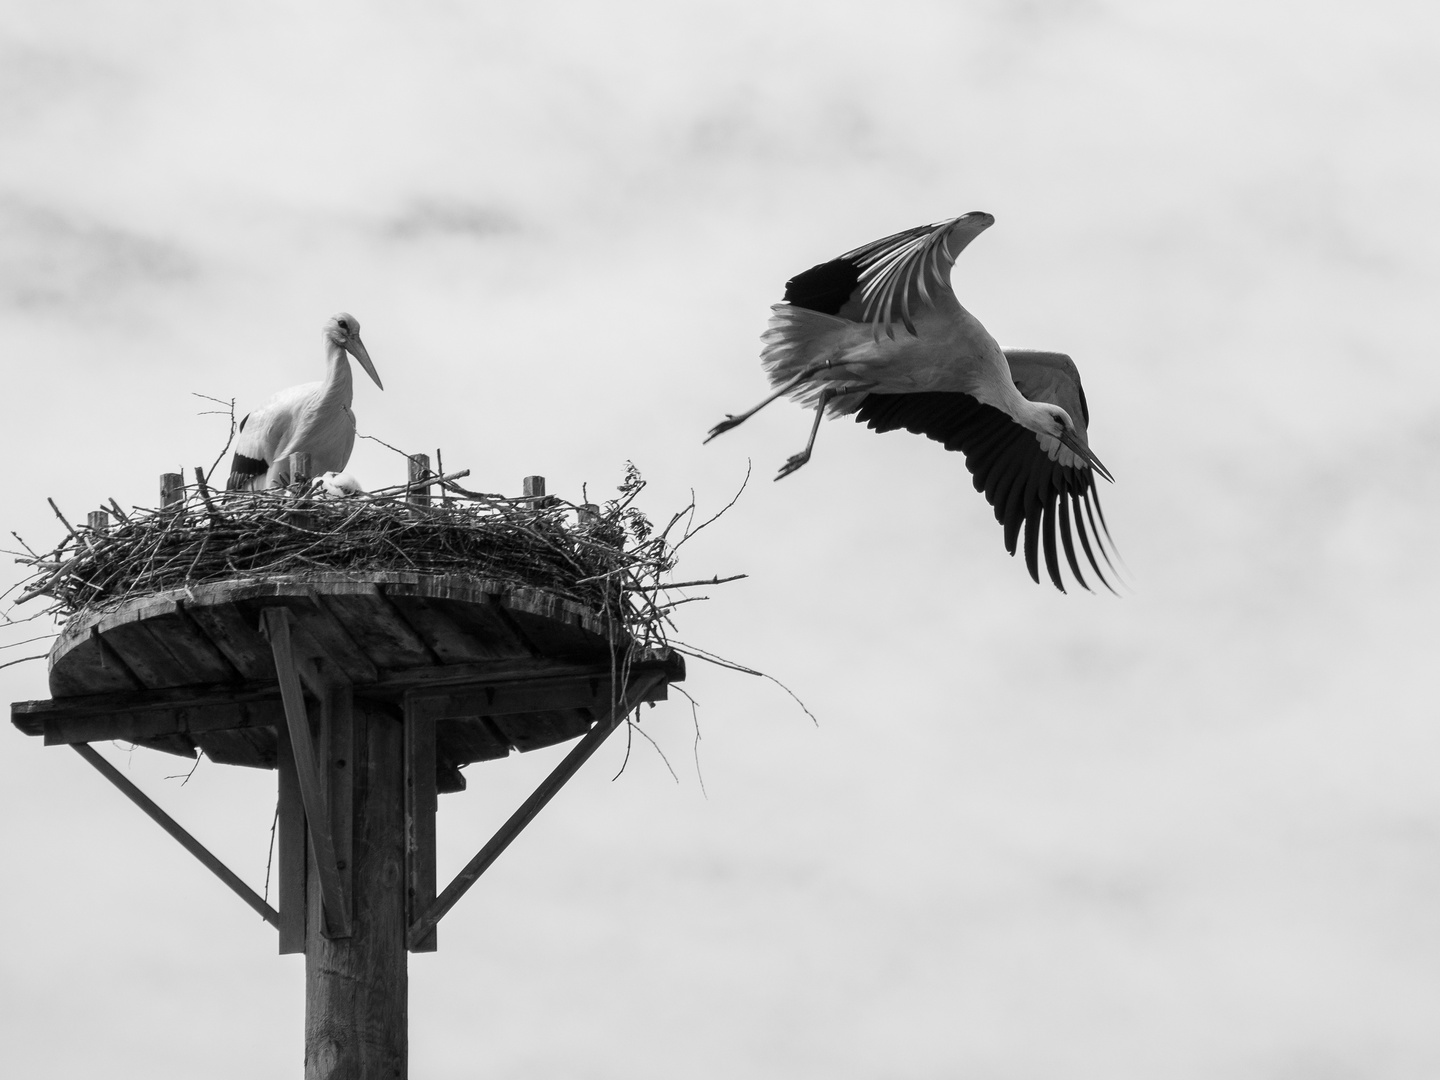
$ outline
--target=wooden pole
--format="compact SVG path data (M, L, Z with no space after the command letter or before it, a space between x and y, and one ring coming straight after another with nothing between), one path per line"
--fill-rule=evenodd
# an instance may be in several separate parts
M353 863L351 870L354 918L348 938L326 937L313 864L306 941L305 1079L315 1080L403 1080L407 1075L408 981L406 943L406 895L402 729L399 715L392 707L356 700L353 707L354 741L345 766L353 775Z
M87 524L92 531L98 534L103 534L107 532L109 527L109 512L105 510L97 510L88 512L87 520Z

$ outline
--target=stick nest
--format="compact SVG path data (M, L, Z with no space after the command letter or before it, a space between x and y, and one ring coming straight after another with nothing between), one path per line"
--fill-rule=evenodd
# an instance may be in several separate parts
M29 550L17 560L34 568L19 601L45 596L56 602L50 611L63 617L114 605L136 596L218 580L320 571L458 573L542 589L612 618L640 648L664 644L669 612L678 601L662 602L666 590L686 584L718 584L727 579L667 584L679 546L695 532L692 503L659 532L633 503L645 483L629 463L617 497L599 505L576 505L552 496L519 499L467 491L451 477L430 477L425 490L441 489L426 505L415 500L417 484L343 498L279 491L213 493L199 477L180 501L163 509L138 509L126 515L112 502L118 520L107 527L72 526L56 508L68 534L54 551L41 555Z

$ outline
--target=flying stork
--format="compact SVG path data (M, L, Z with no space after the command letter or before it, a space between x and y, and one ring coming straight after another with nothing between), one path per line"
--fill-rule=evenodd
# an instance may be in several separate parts
M347 353L356 359L379 388L384 388L361 340L359 321L343 312L332 317L323 328L327 368L324 380L292 387L276 394L268 403L241 419L227 490L257 490L284 486L289 480L289 457L296 452L309 452L314 474L344 470L354 446L356 423L350 408L354 386Z
M816 410L806 448L789 458L775 479L786 477L809 461L821 418L851 414L879 433L904 428L963 453L977 491L983 492L1004 530L1005 547L1013 556L1024 525L1026 568L1038 584L1040 548L1050 580L1064 593L1056 536L1058 531L1067 564L1081 586L1088 589L1075 549L1075 537L1100 583L1110 589L1095 550L1114 574L1106 544L1111 544L1093 477L1113 478L1087 445L1089 415L1077 367L1062 353L1001 348L979 322L959 304L948 279L957 255L995 219L988 213L974 213L907 230L864 245L799 274L787 282L783 303L774 304L760 359L775 392L751 410L727 417L710 431L705 442L743 422L773 400L785 395Z

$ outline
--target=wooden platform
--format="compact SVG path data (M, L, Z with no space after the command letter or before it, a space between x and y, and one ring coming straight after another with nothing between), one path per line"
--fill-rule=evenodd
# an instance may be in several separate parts
M275 768L279 730L286 722L271 644L262 631L264 609L288 610L306 684L349 683L358 697L404 705L407 711L436 720L437 789L444 792L464 788L460 766L566 741L582 734L617 701L614 649L601 617L543 591L491 580L454 575L316 573L311 575L235 580L145 596L104 612L73 617L50 652L49 682L53 700L14 703L11 720L22 732L43 737L48 745L119 739L193 758L199 748L216 763ZM684 679L683 660L668 652L636 662L629 675L663 674L645 700L665 699L667 682Z

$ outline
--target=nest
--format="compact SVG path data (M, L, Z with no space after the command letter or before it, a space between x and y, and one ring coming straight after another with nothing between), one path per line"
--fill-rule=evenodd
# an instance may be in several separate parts
M665 590L730 581L666 582L680 546L695 531L693 503L658 531L633 503L645 483L629 463L617 497L602 504L573 504L552 496L512 498L469 491L455 482L464 472L362 495L331 497L306 491L212 492L196 469L196 482L165 508L124 511L111 500L110 511L77 528L51 503L68 533L56 549L43 555L27 549L17 560L34 568L17 603L45 595L54 602L49 611L62 617L111 606L136 596L213 581L320 571L458 573L542 589L609 617L640 648L665 644L669 610L686 599L663 602Z

